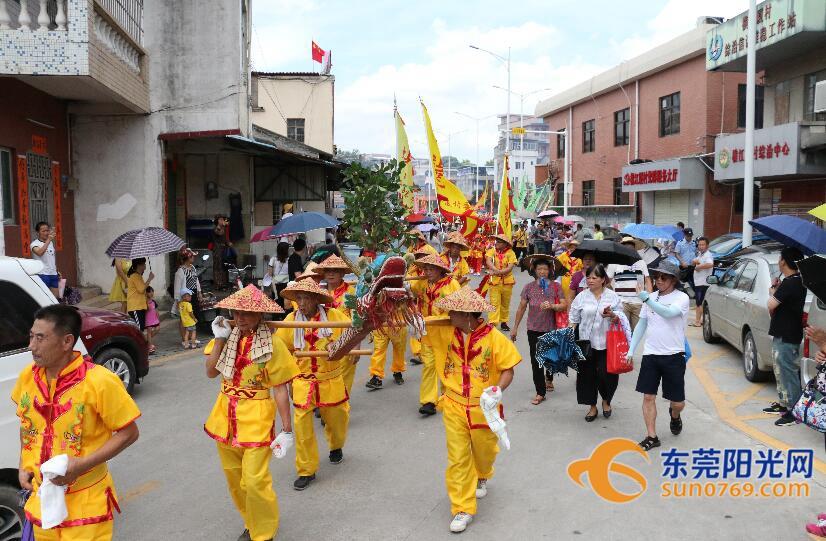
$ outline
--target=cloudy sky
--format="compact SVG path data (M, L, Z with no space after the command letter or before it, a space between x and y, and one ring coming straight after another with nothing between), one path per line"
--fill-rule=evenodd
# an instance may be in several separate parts
M492 86L507 86L506 66L492 56L469 48L470 43L505 56L511 46L513 92L533 93L524 100L524 113L531 113L539 100L563 90L693 28L699 15L731 17L747 9L747 0L565 0L389 1L257 0L253 2L253 67L262 71L308 71L321 65L310 62L311 40L332 51L333 69L336 78L335 115L335 143L340 149L382 153L395 153L395 137L392 110L394 94L407 125L413 157L428 156L418 95L428 107L443 154L448 154L448 133L453 155L474 160L476 155L476 123L455 112L478 117L492 116L480 122L480 162L491 158L497 135L495 115L505 113L507 93ZM519 113L519 97L512 98L511 112Z

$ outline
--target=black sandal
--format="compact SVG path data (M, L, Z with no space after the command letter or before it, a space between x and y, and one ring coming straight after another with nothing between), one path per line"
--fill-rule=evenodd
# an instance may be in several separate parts
M592 415L588 415L586 414L585 418L586 422L592 422L596 419L598 415L598 411Z
M670 424L670 429L673 435L678 435L682 432L683 424L680 416L674 418L672 414L672 408L669 408Z
M658 437L651 438L650 436L639 442L639 446L645 451L649 451L654 448L662 446Z

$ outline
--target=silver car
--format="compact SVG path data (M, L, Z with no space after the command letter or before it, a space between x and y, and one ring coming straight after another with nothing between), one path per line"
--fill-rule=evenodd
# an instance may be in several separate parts
M757 248L741 257L720 277L712 276L708 278L709 287L703 306L703 338L708 343L719 342L721 338L742 352L744 376L750 381L765 381L771 377L773 365L771 342L772 338L768 333L770 318L767 307L770 286L773 278L780 276L778 265L780 254L776 251L770 252ZM811 294L807 294L806 311L811 301Z

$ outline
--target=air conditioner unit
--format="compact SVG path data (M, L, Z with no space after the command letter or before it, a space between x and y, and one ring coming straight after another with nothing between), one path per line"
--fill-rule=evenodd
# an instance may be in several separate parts
M814 104L813 113L819 113L826 112L826 80L815 83L815 89Z

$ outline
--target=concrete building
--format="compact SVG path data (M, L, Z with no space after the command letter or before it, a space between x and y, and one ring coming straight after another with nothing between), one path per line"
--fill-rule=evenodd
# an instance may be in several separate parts
M252 72L251 98L252 114L252 122L261 127L330 154L334 154L334 111L335 79L333 75L304 72Z
M477 197L484 191L485 187L491 185L494 179L494 166L479 166L470 165L466 166L461 166L454 171L454 176L453 181L457 186L465 195L470 202L476 201Z
M754 147L755 217L781 213L814 219L806 212L826 201L826 81L826 8L826 3L818 0L767 0L757 5L756 30L756 57L757 75ZM747 13L743 13L708 31L706 38L706 68L715 73L745 72L746 67ZM722 186L735 186L741 191L744 176L745 134L745 85L739 89L738 126L717 137L715 142L714 179Z
M584 216L588 223L617 224L638 220L658 224L672 224L680 221L709 237L736 229L742 206L737 204L737 190L713 182L710 158L716 133L736 130L738 85L744 82L744 75L707 72L705 68L706 34L714 25L711 18L702 18L695 29L538 104L536 112L550 130L564 130L570 134L570 180L569 213ZM557 209L561 208L563 192L565 137L551 135L552 154L549 166L538 169L537 176L551 179L556 192Z
M513 185L521 182L536 183L536 166L547 165L549 159L550 145L547 135L527 133L523 135L511 135L510 142L511 146L510 151L509 176ZM499 138L494 151L494 176L501 184L503 156L505 151L506 138L505 132L521 126L528 131L543 131L548 129L541 118L530 115L511 114L510 122L506 122L507 115L499 115Z

